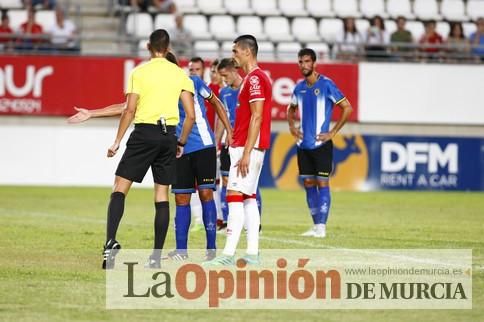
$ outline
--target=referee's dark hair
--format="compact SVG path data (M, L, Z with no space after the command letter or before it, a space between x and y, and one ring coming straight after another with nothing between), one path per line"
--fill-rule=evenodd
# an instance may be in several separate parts
M316 54L314 50L309 48L302 48L298 53L298 57L300 58L304 56L310 56L311 59L314 63L316 60Z
M233 59L231 58L223 58L218 65L217 68L219 71L225 68L230 69L236 68L235 67L235 63Z
M159 29L152 32L149 39L149 50L153 52L164 53L166 52L169 47L170 43L170 39L169 35L167 31L163 29Z
M251 52L254 57L256 57L258 52L258 46L256 38L254 36L246 34L247 35L242 35L236 38L232 43L237 44L241 47L245 49L248 48Z
M190 62L194 63L199 62L201 63L203 68L205 67L205 63L203 59L201 57L197 56L196 57L192 57L190 60Z

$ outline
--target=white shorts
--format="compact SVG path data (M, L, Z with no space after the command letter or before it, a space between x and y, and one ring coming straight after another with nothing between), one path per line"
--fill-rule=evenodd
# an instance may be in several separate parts
M237 191L247 195L251 195L255 194L257 189L258 183L262 168L265 152L260 150L253 149L250 155L249 169L246 177L242 177L241 175L237 176L237 167L234 167L243 155L244 147L235 147L237 148L230 147L229 150L231 166L230 167L229 173L227 190Z

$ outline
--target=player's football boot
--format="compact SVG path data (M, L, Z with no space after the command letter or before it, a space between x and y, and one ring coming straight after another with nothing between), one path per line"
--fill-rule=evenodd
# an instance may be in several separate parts
M248 265L260 265L260 260L259 255L253 255L247 254L245 255L237 260L237 261L241 260L245 262Z
M326 228L325 224L317 224L315 228L313 237L320 238L325 238L326 236Z
M305 232L300 235L300 236L307 237L314 237L316 232L316 228L314 225L312 228Z
M167 256L162 259L169 259L177 261L183 261L188 259L188 254L185 252L181 252L175 249L167 254Z
M234 256L220 255L222 256L215 257L214 259L202 263L202 266L207 267L214 267L227 266L231 266L235 265Z
M207 249L205 255L205 261L209 261L213 260L216 256L216 250L214 249Z
M103 254L103 258L102 269L113 269L115 264L115 257L121 248L121 246L116 240L112 239L110 239L104 246Z

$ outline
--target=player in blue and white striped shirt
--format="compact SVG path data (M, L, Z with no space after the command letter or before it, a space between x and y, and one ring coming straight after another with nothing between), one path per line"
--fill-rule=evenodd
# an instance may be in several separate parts
M301 236L326 237L326 227L331 201L329 186L329 177L332 170L333 154L333 146L332 139L345 123L352 111L351 105L332 80L316 72L316 54L312 49L304 48L298 52L298 66L305 79L299 82L294 89L288 111L287 117L291 134L297 139L297 150L299 173L304 182L308 206L313 220L314 226ZM340 119L330 130L330 124L334 105L338 105L343 111ZM294 126L297 111L300 119L299 127Z

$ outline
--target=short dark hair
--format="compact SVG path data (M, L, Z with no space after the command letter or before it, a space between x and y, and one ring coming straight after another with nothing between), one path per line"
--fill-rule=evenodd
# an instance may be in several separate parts
M310 56L312 61L316 61L316 54L314 50L309 48L304 48L300 50L299 49L298 56L299 58L305 56Z
M164 29L159 29L152 32L149 39L149 45L151 50L157 52L163 53L166 52L169 47L170 43L170 38L168 32Z
M190 60L190 62L194 63L199 62L202 64L202 67L205 67L205 63L203 59L201 57L197 56L196 57L192 57Z
M169 52L166 53L165 58L170 62L176 65L178 65L178 62L176 57L175 54L169 51Z
M236 38L233 42L234 44L238 44L243 48L249 48L249 49L253 55L254 56L256 57L258 52L258 46L256 38L254 36L246 34L247 35L242 35Z
M211 67L217 67L219 65L220 61L218 59L215 59L213 62L212 60Z
M398 17L397 15L396 21L402 20L406 22L407 20L405 16L399 15Z
M217 68L220 72L221 69L227 68L231 69L235 68L235 63L233 59L231 58L223 58L218 65Z

